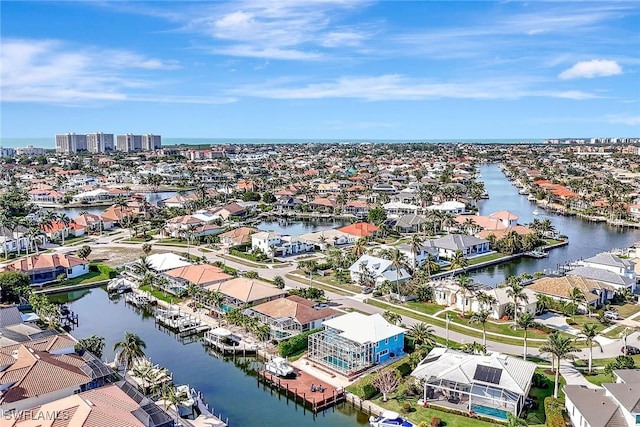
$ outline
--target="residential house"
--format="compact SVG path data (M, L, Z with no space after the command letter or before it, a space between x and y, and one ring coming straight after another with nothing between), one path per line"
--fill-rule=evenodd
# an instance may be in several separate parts
M415 205L401 202L389 202L382 206L386 213L388 218L398 218L404 215L412 214L417 215L421 210L420 206Z
M163 272L171 281L176 282L178 286L185 287L190 283L199 287L205 287L223 282L231 279L234 277L225 273L221 268L208 264L199 264L195 265L189 265L180 267Z
M220 243L225 246L236 246L251 243L251 235L259 231L258 229L251 227L239 227L231 230L227 232L220 234Z
M640 424L640 369L625 369L623 370L614 370L615 383L603 383L601 388L590 388L578 385L565 385L563 389L565 396L565 408L574 426L587 427L603 427L636 426Z
M109 383L115 379L115 373L89 352L76 353L74 347L77 342L67 335L52 335L39 340L24 342L0 348L0 384L3 384L3 391L0 397L0 411L4 413L18 412L49 403L76 393L97 388Z
M152 400L142 394L127 382L121 382L67 396L39 406L27 409L22 412L16 412L14 416L5 415L4 422L0 422L3 427L32 427L36 425L43 427L82 426L154 427L173 427L175 423L171 416L158 407Z
M43 337L42 335L55 335L58 333L54 330L43 331L32 322L36 321L40 318L33 313L22 313L18 310L18 306L14 306L0 307L0 347L16 344L22 342L35 340Z
M599 282L611 286L616 292L626 288L634 292L636 286L636 282L635 278L631 278L628 276L617 274L609 270L601 268L586 266L581 266L566 272L566 275L573 276L577 276L598 281Z
M231 216L240 217L244 217L247 213L244 207L241 206L236 203L232 203L212 210L211 213L214 217L218 217L227 220Z
M490 252L489 243L487 240L464 234L448 234L448 235L432 240L425 242L438 249L439 256L445 258L450 259L454 257L457 251L461 251L466 258L485 254Z
M519 416L523 409L531 387L532 378L536 368L535 363L499 353L484 355L469 354L448 348L436 347L421 361L411 374L423 386L423 401L444 405L463 412L471 412L505 422L509 413Z
M403 233L414 233L418 232L422 230L422 224L426 223L426 218L424 215L412 214L407 214L401 216L396 220L395 225L396 230Z
M403 254L411 261L411 265L414 269L424 265L427 255L431 255L436 262L442 266L449 263L439 260L439 250L430 244L430 240L425 240L420 246L419 250L415 254L414 250L410 244L402 244L396 247Z
M73 222L79 226L84 228L86 233L100 233L105 230L111 229L113 227L113 223L109 221L105 221L98 215L91 214L89 213L85 213L73 218Z
M0 225L0 252L4 253L21 252L26 252L26 249L33 244L27 233L27 228L18 225L14 230Z
M601 253L583 260L578 263L588 267L604 269L633 280L634 282L637 281L637 275L635 271L635 261L628 259L624 259L611 253Z
M178 194L174 196L164 199L159 203L159 205L170 208L173 207L179 208L183 208L189 203L191 203L199 199L201 197L195 193L190 193L192 194L182 195Z
M359 222L336 229L339 231L357 237L372 237L376 236L380 229L376 225L366 222Z
M461 214L465 213L466 209L465 204L460 202L454 201L445 201L444 203L438 204L428 206L426 209L431 210L435 210L451 214Z
M275 340L281 340L289 338L303 332L315 329L321 327L322 323L337 316L340 313L331 308L324 306L319 306L318 303L298 296L287 296L289 297L276 299L251 307L248 311L249 315L257 317L262 322L270 325L270 339Z
M76 223L72 220L67 224L61 221L51 221L51 224L46 224L40 225L40 229L45 233L46 237L50 240L56 240L61 241L64 236L65 240L71 236L76 237L80 237L86 234L86 230L85 226Z
M244 308L280 298L282 298L286 295L286 291L277 288L271 284L260 280L243 277L240 277L230 280L207 286L206 289L219 292L224 296L224 303L219 309L223 314L235 308Z
M317 197L308 204L310 210L317 212L324 213L332 213L336 210L337 206L337 202L330 198Z
M314 247L313 243L306 242L298 237L292 236L284 236L274 232L259 232L251 235L252 249L259 249L270 257L279 257L296 255L302 253L313 251Z
M54 281L61 275L69 279L81 276L89 272L89 261L67 254L52 253L44 254L34 255L11 262L1 269L1 271L16 271L28 274L32 285L43 285L49 282Z
M345 376L350 377L377 364L382 363L392 358L404 355L404 339L405 329L387 322L379 313L368 315L357 312L352 312L323 322L324 330L308 336L308 359Z
M368 213L372 206L368 202L361 200L351 200L345 204L343 211L345 213L353 215L358 219L362 220L367 218Z
M364 254L354 264L350 266L349 270L352 282L360 283L363 274L367 274L373 281L376 287L380 285L387 280L394 284L403 284L412 278L411 274L404 268L400 268L399 271L392 265L392 261Z
M545 277L535 280L532 284L527 286L526 289L536 292L567 303L571 301L569 295L575 287L580 290L584 296L584 300L577 304L581 309L587 311L589 306L596 308L605 304L608 300L612 298L615 288L610 285L594 280L575 275L568 275L560 277Z
M302 234L298 236L299 240L313 245L321 250L325 250L329 246L342 246L355 243L356 238L349 234L341 232L335 229L329 229L308 233Z
M64 197L65 199L65 194L52 189L33 189L28 192L30 202L39 205L54 205L63 203Z

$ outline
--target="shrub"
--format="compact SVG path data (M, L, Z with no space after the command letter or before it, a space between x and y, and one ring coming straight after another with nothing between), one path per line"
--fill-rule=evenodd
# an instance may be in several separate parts
M565 427L565 423L563 415L563 411L564 407L560 400L550 396L545 398L544 402L546 421L546 427Z
M282 341L278 346L278 351L281 356L285 357L298 352L307 348L308 346L308 336L321 330L319 329L315 329L300 334L293 337L285 341Z
M411 412L411 404L409 402L405 402L402 407L402 411L405 413L407 413Z
M402 377L405 377L410 374L413 370L409 364L408 363L404 363L397 367L397 369L400 373Z
M533 387L543 389L548 388L549 384L549 382L546 376L540 373L536 372L533 374L532 381L532 385Z
M438 417L433 416L431 420L431 427L437 427L441 425L441 419Z
M111 279L115 278L117 276L117 272L112 268L106 265L102 264L96 264L97 270L103 275ZM91 269L91 264L90 266L90 271Z

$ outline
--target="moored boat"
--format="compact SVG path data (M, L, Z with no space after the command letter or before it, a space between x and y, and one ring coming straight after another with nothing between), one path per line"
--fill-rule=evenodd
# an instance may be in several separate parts
M393 411L385 410L380 416L376 417L372 416L369 418L370 426L373 427L391 427L395 426L406 427L414 427L414 424L409 421L402 418L398 413Z
M295 375L295 371L293 367L289 365L288 361L281 357L275 357L265 364L265 371L280 377L289 377Z

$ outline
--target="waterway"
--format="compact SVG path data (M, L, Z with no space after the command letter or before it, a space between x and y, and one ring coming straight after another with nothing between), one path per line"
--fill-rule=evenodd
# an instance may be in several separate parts
M139 335L146 343L146 354L152 361L166 367L174 374L174 381L178 384L187 383L202 392L217 414L221 412L224 419L228 417L231 426L334 426L339 427L367 425L367 417L344 404L316 415L300 406L257 383L256 372L263 364L254 358L233 358L223 359L203 346L201 342L182 343L171 334L159 329L153 317L136 310L121 299L111 301L103 288L53 295L51 299L57 302L68 302L71 309L79 315L79 326L71 332L78 339L87 337L93 334L104 337L106 342L104 360L114 359L113 345L122 339L125 331Z
M86 206L58 208L45 208L62 214L63 213L67 215L72 219L79 215L79 213L85 211L91 214L98 215L105 211L109 207L105 205L106 206ZM165 192L141 193L137 193L144 195L148 202L155 205L160 201L174 196L178 193L174 191L163 191Z
M535 217L532 212L537 209L539 213L537 217L542 220L548 218L559 233L569 237L569 245L548 251L549 257L541 259L523 258L510 262L475 271L469 274L475 281L489 285L496 285L504 281L507 277L525 272L532 273L540 271L556 271L558 266L569 262L590 257L602 252L608 251L614 248L625 248L640 240L640 230L610 226L604 223L596 223L587 221L575 216L564 216L549 212L539 207L533 202L528 201L526 196L520 195L517 188L506 177L497 164L488 164L480 166L480 174L490 198L479 202L479 210L481 215L488 215L496 211L507 210L519 216L518 223L525 224L532 222Z
M277 220L263 221L256 227L259 229L265 231L273 231L285 235L297 236L301 234L337 228L350 224L351 222L347 220L333 219L320 219L298 220L281 219Z

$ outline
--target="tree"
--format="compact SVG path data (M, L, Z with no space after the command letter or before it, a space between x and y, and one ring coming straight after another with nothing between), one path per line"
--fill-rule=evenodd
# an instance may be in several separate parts
M560 367L560 363L561 359L573 359L576 357L571 353L579 352L580 349L572 345L572 338L562 336L557 330L548 335L547 341L539 348L540 354L550 354L552 357L552 363L555 367L554 398L558 398L558 391Z
M507 418L507 427L519 427L528 426L527 422L525 420L518 417L512 414L513 413L508 413Z
M462 303L462 315L464 318L466 311L466 306L468 302L468 297L474 295L475 291L475 285L471 279L467 275L463 275L458 277L457 284L459 288L456 293L461 295L463 300Z
M165 383L161 390L161 399L164 403L165 411L172 406L175 407L176 420L176 424L178 424L179 414L179 406L188 399L187 393L183 392L178 392L175 387L171 384Z
M63 224L63 228L61 232L61 242L63 246L65 242L65 233L68 232L68 228L70 224L72 221L70 217L63 213L59 215L58 216L58 220Z
M352 249L354 255L359 258L360 257L366 252L366 249L367 239L363 237L359 237L356 241Z
M103 353L105 345L105 338L95 335L90 335L92 336L79 340L75 347L76 350L83 349L90 352L98 358L102 358Z
M393 392L398 386L400 384L401 376L399 371L395 369L385 369L378 373L372 382L372 385L378 389L383 393L383 398L382 400L386 402L388 399L386 394Z
M136 334L129 332L125 332L123 340L115 343L113 349L115 351L119 350L117 357L117 363L124 363L125 367L125 371L129 370L135 360L144 356L144 350L146 347L146 343Z
M388 310L381 315L388 322L394 325L397 325L402 319L401 315L392 311Z
M599 346L601 353L603 350L601 344L594 339L598 336L598 328L596 324L589 324L587 323L583 325L582 329L576 339L584 341L589 349L588 371L590 375L592 371L592 352L594 345Z
M381 207L376 207L371 209L370 209L367 216L369 222L370 222L378 226L380 226L387 219L387 215L385 210Z
M523 359L526 360L527 354L527 331L537 325L535 321L535 317L530 313L526 312L518 318L518 321L511 327L518 327L523 329L523 340L524 342Z
M569 304L571 304L572 319L572 323L575 323L575 316L579 303L585 300L584 294L579 288L574 286L569 292L568 299L569 297Z
M422 344L426 344L434 346L436 342L435 333L433 327L424 322L420 322L413 325L409 331L409 335L413 337L416 344L418 345Z
M482 326L483 336L483 345L486 346L486 324L489 318L490 312L486 310L481 310L474 313L471 317L469 321L470 324L479 324Z
M483 355L487 353L487 349L485 345L482 344L475 341L471 342L473 343L467 343L462 346L461 350L466 353L473 354L481 354Z
M0 273L0 302L12 304L16 304L20 303L20 297L27 298L31 292L30 279L28 275L24 273L12 271L8 271L6 272Z
M152 250L152 244L148 243L143 243L141 247L143 254L148 257Z
M77 256L82 259L87 260L92 251L91 247L88 245L83 245L77 252Z
M400 273L402 268L408 268L406 258L398 248L393 250L391 257L391 266L395 269L396 273L396 291L399 297L400 291L399 285L400 281Z
M461 250L455 250L454 254L450 260L450 269L453 270L461 268L464 271L468 265L468 261L464 254Z
M282 276L275 276L273 279L274 285L279 289L284 289L285 285L285 282Z
M410 243L411 252L413 256L412 263L413 268L415 269L416 265L416 258L418 254L422 251L422 245L423 241L420 235L418 234L413 234L411 237Z
M513 280L506 292L509 297L513 300L514 304L514 324L517 324L519 302L528 302L528 295L529 294L525 293L524 287L519 284L520 283ZM513 276L508 279L510 279L517 276Z
M273 203L276 201L276 197L271 192L267 191L263 193L262 198L263 202L269 204Z

